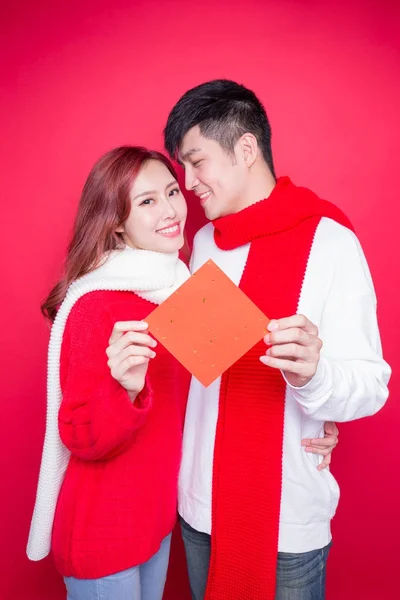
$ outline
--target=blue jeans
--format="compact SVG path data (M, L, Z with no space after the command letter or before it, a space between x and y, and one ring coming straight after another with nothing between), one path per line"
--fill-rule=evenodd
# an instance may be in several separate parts
M325 548L309 552L296 554L278 553L276 600L325 600L326 565L331 543ZM210 556L211 538L208 534L196 531L180 517L181 527L187 562L192 600L203 600L206 588Z
M162 600L167 573L170 550L171 534L164 539L158 552L145 563L117 573L112 575L96 579L79 579L70 576L64 578L67 590L67 600Z

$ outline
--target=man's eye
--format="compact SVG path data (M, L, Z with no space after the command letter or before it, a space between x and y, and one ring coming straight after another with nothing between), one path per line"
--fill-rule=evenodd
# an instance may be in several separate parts
M200 159L198 160L194 162L193 161L193 166L195 167L199 165L202 161L204 159Z

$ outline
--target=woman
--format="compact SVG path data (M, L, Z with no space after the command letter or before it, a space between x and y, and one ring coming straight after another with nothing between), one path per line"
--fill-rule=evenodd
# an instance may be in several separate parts
M34 560L43 558L51 548L57 568L64 577L69 600L100 598L107 600L131 599L161 600L167 571L171 532L176 521L177 485L184 411L188 385L188 374L164 348L157 348L157 362L153 365L156 343L147 333L146 316L189 277L188 269L177 255L183 244L187 208L171 163L161 154L138 147L122 147L111 151L100 159L89 175L80 201L73 239L69 247L64 277L52 291L43 306L43 312L53 321L48 360L48 410L46 434L38 494L28 547L28 556ZM106 351L114 324L123 321L122 327L115 326L113 342L117 352Z
M69 600L123 600L161 600L167 572L171 533L176 521L177 485L184 411L189 381L189 375L166 350L158 345L156 362L156 341L147 334L146 316L189 277L188 269L177 255L183 244L187 208L172 164L161 154L138 147L121 147L107 153L94 166L85 184L67 257L64 277L54 288L42 307L43 312L53 323L49 347L48 372L48 408L45 441L37 496L28 545L28 557L38 561L52 551L57 568L64 577ZM330 449L323 439L314 450L330 456ZM337 442L329 438L331 447Z

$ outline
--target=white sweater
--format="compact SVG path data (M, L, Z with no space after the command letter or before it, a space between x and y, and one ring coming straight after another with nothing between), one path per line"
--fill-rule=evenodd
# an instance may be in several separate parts
M294 388L288 384L286 395L283 452L283 481L280 522L279 551L295 553L305 552L324 547L331 539L330 522L335 513L339 498L339 486L329 470L317 471L321 456L305 452L300 442L304 438L323 437L323 425L325 420L348 421L374 414L384 405L388 395L387 385L390 375L390 367L383 361L376 315L376 299L370 273L358 239L351 231L329 219L323 218L318 226L309 259L297 312L303 314L318 326L323 344L322 354L315 377L304 388ZM184 433L183 454L179 482L179 514L196 530L211 534L211 499L213 456L220 387L220 378L205 389L193 376L190 388ZM207 224L195 236L191 267L194 272L211 258L238 286L246 263L250 244L228 251L220 250L214 243L212 224Z

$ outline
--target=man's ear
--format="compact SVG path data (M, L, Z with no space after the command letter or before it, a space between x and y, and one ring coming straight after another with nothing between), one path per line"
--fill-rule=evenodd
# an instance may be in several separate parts
M239 148L242 153L243 159L247 166L250 167L253 165L258 155L258 144L257 140L253 134L249 133L244 133L238 141Z

